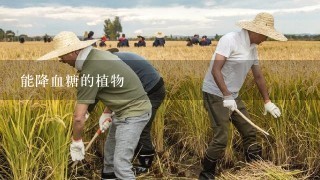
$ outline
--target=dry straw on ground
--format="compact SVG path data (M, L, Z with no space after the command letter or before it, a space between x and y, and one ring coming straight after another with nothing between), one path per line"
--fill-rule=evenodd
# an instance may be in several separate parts
M252 163L243 165L243 167L239 170L232 171L228 170L227 171L222 173L217 179L220 180L273 180L290 180L301 179L305 179L308 177L305 177L301 176L302 171L296 170L291 170L291 171L283 169L281 166L277 166L270 162L257 161Z

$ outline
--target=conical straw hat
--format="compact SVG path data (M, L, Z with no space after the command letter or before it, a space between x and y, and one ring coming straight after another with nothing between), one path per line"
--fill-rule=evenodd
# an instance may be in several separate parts
M158 32L155 34L156 38L161 38L165 37L164 33L160 32Z
M237 25L244 29L255 32L259 34L262 34L271 38L275 40L283 41L287 41L287 38L281 33L275 30L274 25L274 18L271 14L267 13L261 13L257 14L254 20L250 21L240 21L235 25Z
M97 41L99 40L95 39L97 40L80 41L78 37L77 37L75 33L66 31L62 31L54 37L53 42L54 50L37 59L38 60L47 60L61 56L77 50L82 49L91 45Z

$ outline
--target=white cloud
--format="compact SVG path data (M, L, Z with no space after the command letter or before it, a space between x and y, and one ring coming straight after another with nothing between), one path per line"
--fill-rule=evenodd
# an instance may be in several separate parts
M146 32L151 32L146 29L162 29L165 33L165 29L167 29L168 33L172 31L177 32L186 32L187 29L192 32L198 29L203 29L214 28L216 21L224 21L232 19L232 24L234 24L234 19L247 18L253 19L255 14L262 12L268 12L274 14L288 14L316 12L320 10L320 3L312 6L301 6L297 8L288 8L288 5L284 8L265 9L243 8L234 8L220 7L215 5L215 1L207 0L202 0L203 3L210 7L187 7L183 6L165 7L145 7L121 8L85 7L57 6L43 7L9 8L0 6L0 22L17 22L22 23L17 27L34 27L31 23L35 23L37 27L41 25L44 29L55 29L56 26L62 26L66 23L75 25L73 29L77 30L77 26L81 25L94 26L102 25L104 20L108 18L112 19L116 16L120 16L123 27L130 23L131 28L131 32L142 29ZM300 0L295 0L295 3L299 3Z
M211 7L217 4L216 3L216 2L212 0L204 0L203 4L205 4L203 5L207 7Z
M97 19L99 20L95 20L91 22L90 22L85 23L89 26L94 26L99 25L102 21L102 19Z
M17 19L7 18L3 18L5 19L0 19L0 21L5 22L14 22L19 21Z
M320 3L319 5L311 6L306 6L298 8L285 9L281 9L271 10L271 12L275 12L276 14L276 12L285 13L290 13L305 12L310 12L315 11L320 9Z
M150 24L155 25L162 25L166 24L166 21L164 20L152 20L152 23Z
M84 7L72 7L68 6L52 7L38 7L16 8L11 8L1 7L0 5L0 17L7 17L5 16L12 17L42 17L51 19L66 20L78 20L79 18L84 19L95 19L101 17L99 13L104 11L103 10L105 8ZM99 8L99 12L95 12L97 8L98 10Z
M31 24L19 24L15 26L17 27L26 28L30 28L34 26Z
M134 33L134 34L141 35L143 34L143 30L141 29L137 29L139 30L135 30Z
M18 9L20 8L10 8L0 7L0 17L3 17L8 20L15 20L19 17L40 17L68 21L78 20L80 19L92 21L90 23L104 20L106 16L108 18L116 16L121 16L123 21L134 21L138 20L143 21L157 21L161 22L167 20L178 20L201 21L205 21L207 17L226 17L248 15L252 15L264 11L272 13L276 13L279 12L284 13L307 12L315 11L320 9L320 4L312 6L307 6L296 8L262 9L227 8L188 8L183 6L169 7L160 7L162 8L154 7L128 8L121 8L117 9L94 7L72 7L68 6L54 7L33 7ZM212 1L205 1L207 2L212 4Z

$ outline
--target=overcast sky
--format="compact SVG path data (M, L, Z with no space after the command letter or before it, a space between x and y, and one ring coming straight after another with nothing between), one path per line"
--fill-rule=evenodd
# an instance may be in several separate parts
M248 20L253 19L256 14L260 12L268 12L273 14L275 18L275 26L277 30L287 34L309 33L316 34L320 34L320 0L244 0L240 1L232 0L182 0L178 1L168 0L119 0L115 1L97 0L86 1L80 0L59 0L55 1L35 0L30 1L20 0L0 0L0 28L6 30L10 29L19 34L26 34L30 36L47 34L54 35L64 30L72 31L81 36L86 31L94 30L96 38L102 36L104 20L116 16L120 16L121 21L124 33L128 36L134 36L138 34L149 36L153 35L156 31L161 31L168 35L186 35L191 36L196 33L202 35L207 35L224 34L231 31L237 31L240 29L234 24L240 20Z

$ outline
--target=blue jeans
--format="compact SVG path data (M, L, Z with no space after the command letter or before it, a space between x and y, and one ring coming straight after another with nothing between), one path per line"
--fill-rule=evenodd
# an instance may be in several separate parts
M113 117L113 121L110 127L108 135L106 141L104 151L104 166L103 173L109 173L114 172L118 179L123 179L127 180L136 179L132 170L132 163L131 163L134 153L136 147L138 143L141 133L145 126L148 122L151 116L151 109L150 112L144 114L140 116L133 117L129 117L123 120L115 116Z

